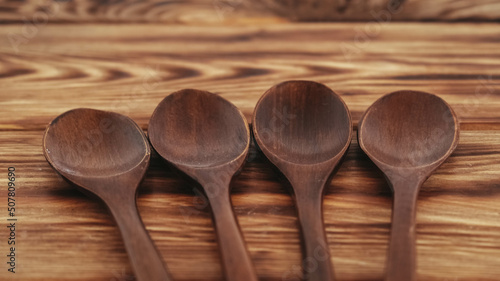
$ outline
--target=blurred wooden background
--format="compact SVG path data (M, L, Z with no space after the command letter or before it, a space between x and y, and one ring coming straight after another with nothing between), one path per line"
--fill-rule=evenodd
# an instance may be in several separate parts
M500 24L500 1L420 0L394 1L382 0L302 1L282 0L88 1L10 0L0 2L0 222L6 223L7 166L16 166L18 186L17 274L7 273L7 228L0 224L0 280L73 280L126 281L134 279L120 236L106 209L68 185L47 164L41 151L41 140L46 124L63 112L80 106L113 111L131 116L145 131L152 112L165 95L183 88L199 88L217 93L231 101L250 118L255 104L263 92L276 83L291 79L308 79L324 83L342 96L352 113L355 125L366 108L384 94L404 88L436 93L450 103L460 118L462 133L457 151L424 185L418 201L417 227L419 280L500 280ZM382 280L390 225L391 193L384 179L359 148L354 138L347 158L325 194L324 217L337 280ZM221 268L209 212L192 188L155 158L140 192L138 205L145 223L176 280L222 280ZM295 211L289 194L259 152L252 147L251 157L240 176L234 181L232 200L260 280L298 280L302 258Z
M29 0L25 1L5 0L0 2L0 20L4 23L23 23L38 12L50 11L50 23L87 23L91 22L120 23L158 22L175 24L182 23L192 23L236 22L277 21L281 22L296 21L368 21L377 20L380 11L388 11L392 20L401 21L496 21L500 19L500 3L495 0L342 0L190 0L148 0L144 1L128 0L61 0L57 1L45 0Z

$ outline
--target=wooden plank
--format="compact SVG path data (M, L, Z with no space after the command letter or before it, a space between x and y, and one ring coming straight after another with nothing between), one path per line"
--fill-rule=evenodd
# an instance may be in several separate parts
M140 24L57 24L38 25L30 34L23 24L0 25L0 109L0 167L5 173L9 166L16 166L19 186L18 209L18 273L15 280L127 280L132 272L117 230L104 207L76 191L53 172L43 157L41 149L42 132L47 123L60 113L76 107L88 107L116 111L130 116L145 129L155 105L168 93L183 88L198 88L216 92L233 102L250 118L259 96L273 84L290 79L307 79L323 82L342 95L352 112L355 124L366 108L383 94L400 89L422 90L438 94L451 104L461 119L462 136L458 150L425 184L418 202L418 280L496 280L500 274L500 231L497 184L499 165L497 160L500 149L500 55L497 24L453 23L393 23L389 25L373 23L335 23L331 24L294 24L221 26ZM382 280L390 221L391 199L388 185L353 140L347 159L327 191L325 199L325 219L332 259L339 280ZM192 188L154 158L149 174L141 189L138 204L146 225L160 249L176 280L221 280L221 268L209 212ZM287 190L254 147L249 162L234 183L232 200L261 280L287 280L299 268L302 259L294 206ZM8 37L24 38L15 49ZM0 192L5 194L6 178L0 176ZM0 254L7 253L7 244L0 241ZM7 229L0 226L0 237L8 237ZM0 267L0 279L11 277ZM5 221L7 213L1 211L0 220Z
M0 6L0 21L6 23L18 23L33 22L37 23L98 22L126 22L199 23L208 23L212 24L242 22L273 21L372 21L384 20L408 21L431 20L445 21L468 20L491 21L500 19L500 4L494 0L461 1L443 0L399 0L395 1L383 0L325 0L321 1L307 0L303 1L245 0L192 0L176 1L172 0L122 1L104 1L84 0L62 1L35 0L25 1L1 1Z
M42 131L11 131L0 134L0 167L5 175L8 166L15 166L18 185L17 217L18 221L17 237L18 269L14 280L127 280L132 273L119 233L103 206L72 188L55 173L44 159L41 149ZM496 280L500 274L500 222L498 182L500 175L500 131L464 131L456 152L424 185L418 201L417 227L419 280ZM385 180L363 153L354 138L345 161L326 193L324 207L324 218L333 262L338 280L382 280L390 225L391 195ZM220 262L209 212L190 185L165 168L158 158L154 157L151 168L140 190L138 205L145 223L176 280L221 280ZM263 280L292 280L294 270L301 267L300 239L294 207L288 192L260 153L252 148L251 158L233 185L232 200L259 277ZM7 228L0 227L0 237L8 237ZM6 253L8 244L0 243L0 253ZM0 273L0 280L8 276L4 265ZM1 187L5 191L6 177L0 177ZM5 221L7 211L1 211L0 221Z
M476 126L497 128L500 123L500 50L498 46L498 24L456 23L452 24L434 23L394 23L387 25L357 23L299 24L217 26L202 26L124 25L95 24L91 25L41 25L30 39L23 37L23 25L0 25L0 38L23 38L27 40L14 45L8 40L0 41L0 130L42 130L51 119L71 108L84 107L115 111L132 116L144 129L157 103L171 92L185 88L195 88L216 92L234 103L250 118L255 104L264 91L283 80L304 79L323 82L341 95L352 112L355 124L365 109L383 94L402 89L420 90L438 94L453 106L465 128L472 129Z
M436 1L428 0L388 0L384 1L370 0L332 0L316 1L312 0L300 1L284 1L262 0L266 8L287 19L303 21L421 21L426 20L438 21L473 20L480 21L497 20L500 15L500 6L498 2L493 0L473 1L460 1L440 0Z

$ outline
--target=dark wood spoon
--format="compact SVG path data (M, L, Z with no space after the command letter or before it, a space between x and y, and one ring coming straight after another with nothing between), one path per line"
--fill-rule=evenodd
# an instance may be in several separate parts
M83 190L97 196L107 205L119 228L135 273L138 280L143 281L161 281L172 280L163 263L160 255L149 236L138 213L136 202L137 189L145 174L150 162L150 148L147 140L141 128L131 119L120 114L90 109L75 109L62 114L52 121L46 129L43 139L43 148L45 157L53 168L69 181Z
M255 139L260 148L265 155L281 172L285 176L292 186L304 241L305 254L304 269L307 280L334 280L334 276L325 233L323 225L322 198L325 188L334 172L339 165L350 144L352 133L352 124L350 112L342 99L329 88L319 83L307 81L289 81L278 84L267 91L258 102L255 109L253 119L253 128Z
M207 197L211 207L226 279L233 281L256 281L257 277L231 205L230 194L230 183L233 177L243 165L248 154L250 139L250 135L248 125L244 116L234 105L217 95L205 91L186 89L171 94L161 101L155 110L149 123L148 136L153 147L164 160L199 183Z
M392 226L387 264L386 281L415 281L416 263L415 234L415 225L416 203L419 190L423 183L439 165L447 159L457 146L459 137L459 123L453 111L447 103L437 96L423 92L409 91L400 91L386 95L375 102L364 114L359 124L358 135L359 145L369 157L381 170L388 180L394 194Z

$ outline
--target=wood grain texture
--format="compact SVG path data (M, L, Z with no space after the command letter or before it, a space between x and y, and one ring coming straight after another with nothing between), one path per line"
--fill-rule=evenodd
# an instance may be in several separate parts
M451 104L461 121L462 135L457 151L425 183L419 195L417 217L418 280L497 280L500 275L500 197L498 181L500 177L500 51L498 47L498 24L439 23L377 25L361 23L206 26L139 24L40 24L34 33L23 34L25 24L0 25L0 169L5 170L5 176L0 176L0 197L5 198L7 167L15 165L19 184L18 280L128 280L132 272L119 232L105 208L72 188L56 174L44 159L41 148L43 130L54 117L72 108L85 107L114 111L131 116L144 130L156 105L169 93L184 88L197 88L218 93L241 109L249 120L258 99L270 86L288 79L307 79L322 82L342 96L357 123L364 110L383 94L402 89L419 90L437 94ZM345 162L326 191L324 212L327 235L337 280L382 280L390 228L391 194L386 182L353 140ZM157 157L153 157L152 165L140 190L139 211L175 280L220 280L222 274L210 212L189 185L165 168ZM299 227L292 199L262 156L252 148L249 162L233 184L232 198L238 220L260 279L278 281L299 270L301 259ZM27 36L15 50L9 40L9 34ZM344 56L343 47L355 46L349 57ZM0 240L0 255L6 254L7 245ZM0 227L0 237L6 237L6 227ZM0 266L0 279L5 278L6 270ZM0 221L5 221L6 212L0 211Z
M460 20L491 21L500 19L500 4L494 0L467 0L463 1L443 0L326 0L319 1L313 0L294 1L282 0L189 0L180 1L170 0L125 1L111 0L104 1L88 0L53 1L46 0L28 0L24 1L0 1L0 22L9 23L41 22L60 23L75 22L79 23L92 22L122 23L139 22L186 23L205 23L214 24L239 22L298 21L377 21L381 14L388 15L390 20L405 21L419 21L423 20L452 21Z
M33 38L15 48L6 40L0 42L0 108L0 130L43 130L48 122L61 113L72 108L85 107L114 111L130 116L144 129L156 105L169 93L185 88L197 88L217 93L235 104L249 119L260 95L271 86L284 80L304 79L322 82L343 97L351 110L355 124L369 105L383 94L404 89L418 90L436 94L450 103L463 124L472 128L489 123L498 128L500 117L500 54L497 24L403 24L395 23L390 25L364 24L333 24L249 25L233 27L177 26L168 29L161 25L42 25ZM9 34L22 34L23 25L0 25L0 38L8 38ZM372 34L364 42L359 38ZM29 112L25 108L39 108ZM369 33L378 28L379 33Z
M297 21L378 21L382 20L409 21L421 21L425 20L440 21L472 20L479 21L498 20L500 15L500 6L498 2L493 0L477 1L456 1L442 0L438 1L424 0L327 0L320 1L308 0L303 1L271 0L260 0L256 2L264 3L265 11L269 10L284 18Z
M11 131L0 134L1 167L15 166L18 178L19 260L19 280L121 280L132 273L118 230L104 207L75 190L59 177L46 162L40 148L42 131ZM500 274L500 222L498 182L499 175L500 131L464 131L456 152L426 181L419 196L417 210L417 224L418 280L496 280ZM337 280L382 280L389 235L391 204L391 192L382 176L353 140L345 161L325 193L324 219ZM203 207L203 200L196 196L189 185L165 169L160 160L154 156L152 165L140 190L138 206L145 224L169 267L175 280L220 280L222 275L216 242L209 211ZM295 210L289 193L277 179L269 164L252 148L250 161L233 184L232 198L237 216L260 280L281 280L285 274L297 269L301 262L300 239ZM6 229L0 228L0 235L7 236ZM6 252L6 245L0 245L0 251ZM2 211L0 220L6 220ZM7 182L2 178L2 187Z

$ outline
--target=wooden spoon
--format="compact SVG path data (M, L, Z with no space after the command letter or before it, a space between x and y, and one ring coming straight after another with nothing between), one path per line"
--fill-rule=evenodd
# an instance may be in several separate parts
M136 204L137 189L145 174L150 162L150 147L142 130L129 118L119 114L91 109L75 109L62 114L52 121L46 129L43 139L44 155L53 168L69 181L82 189L100 198L106 204L117 223L120 230L133 268L139 281L161 281L172 280L163 264L162 259L149 236L139 216Z
M297 208L299 221L304 239L305 257L303 262L305 275L308 280L334 280L334 276L323 223L322 206L322 198L325 187L344 156L350 144L352 133L352 125L350 113L346 105L340 97L327 87L319 83L307 81L288 81L277 85L268 90L257 103L253 118L253 130L256 141L262 151L266 156L285 176L292 186Z
M459 137L459 124L453 111L447 103L437 96L423 92L407 91L398 91L382 97L369 107L361 119L358 132L359 145L369 157L382 171L390 183L394 196L391 237L387 264L386 281L410 281L415 280L416 257L415 240L415 223L416 203L419 190L423 183L439 165L444 162L457 146Z
M167 162L199 183L207 197L211 207L225 274L227 280L236 281L256 281L257 277L231 205L230 194L230 183L233 177L244 164L249 150L250 136L248 125L243 115L234 105L217 95L205 91L186 89L171 94L161 101L155 110L149 123L148 136L153 147Z

